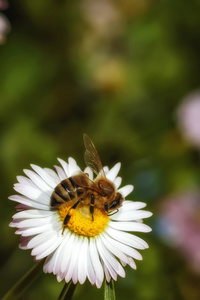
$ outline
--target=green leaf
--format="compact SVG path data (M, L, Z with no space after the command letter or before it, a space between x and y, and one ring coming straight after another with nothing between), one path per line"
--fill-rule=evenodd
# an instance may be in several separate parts
M105 281L104 292L104 300L116 300L115 293L114 284L114 280L113 282L112 278L110 282Z
M75 289L77 285L78 284L73 284L73 283L71 280L70 282L65 284L63 288L59 297L58 296L58 300L71 300L73 296Z
M11 300L15 299L15 300L19 298L21 294L25 292L25 291L33 282L42 272L43 270L43 266L44 260L41 260L41 261L35 264L34 265L14 286L7 292L2 299L3 300Z

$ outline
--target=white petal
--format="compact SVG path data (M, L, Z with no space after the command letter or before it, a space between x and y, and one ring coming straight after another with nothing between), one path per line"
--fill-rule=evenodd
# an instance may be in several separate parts
M124 187L119 189L118 191L122 194L124 198L132 192L134 187L132 186L134 185L128 185L124 186Z
M78 258L80 249L81 243L78 237L76 236L75 236L72 247L73 251L73 253L71 257L70 263L68 268L67 273L65 276L65 281L68 282L72 279L75 284L77 280L76 281L75 275L77 275L76 272Z
M130 267L136 270L136 268L137 268L135 263L133 259L130 257L129 259L129 263Z
M36 259L39 260L49 255L50 254L59 246L63 239L63 237L59 237L54 233L50 239L44 242L38 246L33 248L32 252L30 253L34 256L36 256Z
M33 164L31 164L32 169L48 184L53 190L57 184L57 182L55 182L52 178L45 170L38 166Z
M77 171L80 171L80 169L75 160L71 157L70 156L68 160L69 172L69 176L72 176L73 173Z
M50 206L47 204L42 204L38 202L31 199L29 199L26 197L19 195L13 195L9 197L10 200L15 201L19 203L23 204L29 207L35 208L37 209L50 210Z
M87 276L90 282L94 285L96 281L96 278L93 266L92 265L91 259L89 251L89 242L88 238L84 238L82 248L80 252L81 254L79 258L79 279L80 283L84 283L86 276ZM80 267L82 263L82 265L84 266Z
M56 255L59 250L59 248L60 250L62 243L56 250L49 255L47 257L45 260L43 267L44 274L45 273L52 273L53 271L54 266L56 262Z
M133 211L123 212L122 210L118 210L120 211L116 213L111 216L110 215L110 219L114 220L123 221L129 221L140 220L152 216L152 213L147 211L137 210L138 211Z
M44 168L44 171L48 174L49 174L53 181L57 184L59 184L60 180L58 175L57 175L55 171L49 168Z
M148 244L142 239L132 234L125 232L113 229L114 228L108 227L106 229L106 233L108 233L111 238L116 240L120 242L135 248L137 249L141 249L142 250L148 248Z
M88 242L89 242L87 238L86 240L88 241L87 244L87 248L85 250L86 257L85 262L85 267L87 275L88 278L90 282L94 285L96 281L95 271L94 270L91 259L89 251L89 247Z
M29 186L35 188L36 188L36 185L28 178L24 176L17 176L17 178L18 182L25 185L29 187ZM14 187L19 184L17 182L16 184L15 182Z
M142 257L140 253L136 250L124 244L120 241L112 240L112 237L110 240L108 236L107 235L107 239L111 241L109 242L112 242L113 246L115 247L124 253L124 254L134 258L138 260L142 260ZM127 261L128 260L124 261L127 262Z
M58 273L57 276L57 281L60 282L64 279L64 275L62 273Z
M122 208L121 206L120 210L126 212L124 211L128 211L132 210L132 211L140 209L146 207L146 203L142 202L133 201L127 200L126 199L123 203Z
M92 170L88 167L87 166L84 170L84 174L85 173L89 174L89 179L92 180L93 180L93 174Z
M60 253L62 249L64 244L64 239L61 244L60 244L56 250L49 255L47 257L44 263L43 269L45 273L54 273L54 275L58 274L60 271L60 265L59 263Z
M17 213L13 216L13 218L20 219L38 218L42 218L50 216L56 213L53 211L38 210L34 209L27 209L29 210L24 210Z
M111 241L114 243L112 244L116 246L114 247L116 247L125 254L138 260L142 260L142 257L140 253L136 250L120 242L118 242L115 240Z
M52 236L53 234L54 236L54 232L53 231L49 231L47 232L43 232L33 237L32 237L27 246L29 250L30 249L31 249L40 245L44 242L48 241Z
M62 266L64 271L66 270L64 269L66 266L66 265L61 263L65 260L65 255L71 257L71 256L72 249L68 249L68 245L70 248L70 238L71 234L66 229L63 235L64 238L62 243L56 251L55 262L53 269L53 273L55 274L62 273L64 279L64 275L62 271ZM71 252L69 252L70 250ZM68 255L69 253L70 255ZM66 261L65 262L66 264Z
M77 235L77 241L78 245L77 246L77 250L76 259L74 261L74 266L72 276L72 280L75 285L78 281L78 270L79 272L78 268L79 266L78 264L80 260L81 256L82 258L82 253L80 252L82 248L83 241L82 237L78 237ZM81 275L83 282L86 280L86 273L84 269L81 271L83 271Z
M30 209L30 207L26 205L22 204L18 204L16 207L16 211L26 210Z
M67 176L63 169L61 167L54 165L56 166L54 166L57 172L60 179L60 181L61 181L67 178Z
M98 253L95 239L90 239L89 246L89 250L92 264L96 275L96 279L98 283L98 286L102 286L99 284L102 284L104 278L104 274L101 262L100 261Z
M28 176L39 189L46 193L50 196L51 195L53 191L51 187L44 182L44 180L34 172L30 170L24 169L24 173Z
M21 234L22 236L26 236L35 235L46 231L50 231L54 230L54 224L46 224L46 225L35 227L30 228L26 229L27 228L21 228L16 231L16 234Z
M109 224L112 228L125 231L142 232L150 232L152 230L149 226L142 223L136 222L116 222L110 221Z
M105 173L106 176L107 174L109 171L109 170L108 166L104 166L103 169Z
M111 255L110 255L103 245L99 238L96 238L96 242L98 250L99 253L101 258L108 270L111 276L115 281L117 278L117 267L118 269L117 260L113 258L115 257Z
M87 257L88 243L86 238L79 238L82 239L82 244L80 246L80 254L82 255L79 255L77 263L78 265L78 279L81 284L83 284L85 282L86 278L86 269L85 264L87 261Z
M21 183L16 183L18 184L15 184L14 190L23 195L33 200L43 204L49 204L50 201L50 197L45 194L45 193L40 190L36 188L34 188L30 186L25 185Z
M108 269L105 264L104 262L103 265L104 270L105 274L106 280L108 282L110 282L111 278L112 278ZM116 278L115 281L117 278L116 276Z
M129 261L128 265L133 269L137 270L135 269L137 269L135 262L131 257L127 256ZM123 261L122 264L124 266L127 264L123 264Z
M46 257L55 251L55 249L57 249L62 242L62 238L60 237L61 238L56 238L53 240L52 238L51 243L51 245L49 240L49 246L44 249L38 254L36 255L36 259L39 260L40 260Z
M22 237L21 235L20 240L19 248L21 249L26 250L28 249L27 245L32 237Z
M114 181L114 183L117 190L121 184L122 180L122 178L120 177L116 177Z
M60 264L61 272L65 274L67 274L67 273L71 258L73 255L73 250L75 235L73 234L67 234L65 238L65 247L63 247L61 254L62 259Z
M122 252L116 247L115 243L113 243L113 239L112 239L107 235L105 234L106 233L102 234L102 240L104 244L108 249L108 250L121 260L124 262L128 263L129 261L126 255Z
M97 288L101 288L102 284L102 282L97 278L96 277L96 282L95 283Z
M121 167L121 163L117 163L112 169L110 169L106 175L106 176L109 180L114 181L116 177L117 176L119 171Z
M21 220L23 221L19 221L17 227L20 228L36 227L47 224L52 224L58 220L57 216L51 215L50 216L43 218L24 219Z
M66 179L68 177L70 177L69 172L69 168L68 163L63 160L59 158L58 159L58 160L60 163L66 175Z

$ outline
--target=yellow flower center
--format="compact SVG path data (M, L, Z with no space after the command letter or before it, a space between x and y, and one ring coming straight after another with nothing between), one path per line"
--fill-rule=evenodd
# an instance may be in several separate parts
M59 212L61 220L63 223L64 221L66 216L68 215L70 216L69 220L66 225L63 224L63 231L66 227L68 228L76 234L91 237L95 236L102 232L106 226L109 220L108 214L106 212L102 212L99 208L94 208L93 219L92 221L92 214L90 213L90 209L88 205L81 205L76 208L77 209L72 209L66 202L65 204L59 207Z

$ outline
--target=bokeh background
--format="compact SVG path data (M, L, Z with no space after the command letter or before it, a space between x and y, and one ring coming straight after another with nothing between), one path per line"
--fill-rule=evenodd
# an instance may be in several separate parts
M57 157L66 159L70 156L74 157L82 168L84 166L83 155L84 149L82 136L84 132L88 134L96 145L104 165L113 166L118 160L122 162L121 174L124 184L133 184L135 189L131 196L133 200L147 202L147 208L153 212L154 216L145 222L153 228L152 234L138 235L148 241L150 248L142 252L143 262L137 262L137 272L126 267L126 279L119 279L116 284L117 299L151 300L172 300L176 299L193 300L200 299L200 99L200 0L83 0L79 1L29 0L10 1L6 10L5 0L0 0L1 19L7 17L7 29L0 24L0 169L1 195L0 224L1 231L0 248L0 296L8 290L34 263L29 251L18 250L18 237L8 225L15 210L15 204L6 198L14 192L12 188L17 176L22 174L24 168L29 168L31 163L50 168L57 163ZM65 283L56 282L56 277L50 274L42 274L20 299L56 299ZM77 288L74 299L103 299L103 289L98 290L87 283Z

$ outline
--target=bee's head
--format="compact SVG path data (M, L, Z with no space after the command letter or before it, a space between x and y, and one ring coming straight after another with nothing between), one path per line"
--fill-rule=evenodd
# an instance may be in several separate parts
M107 199L112 198L114 197L115 193L115 188L113 183L106 179L101 179L98 181L98 185L101 191L101 195L102 197L106 197Z
M124 202L124 197L118 192L117 192L113 201L109 203L108 208L108 212L111 212L118 209L120 207L121 207L123 200Z
M118 191L117 193L114 184L108 180L102 179L101 178L98 182L98 185L101 191L101 195L104 199L104 205L105 211L110 212L117 210L122 204L123 200L124 202L124 198Z

